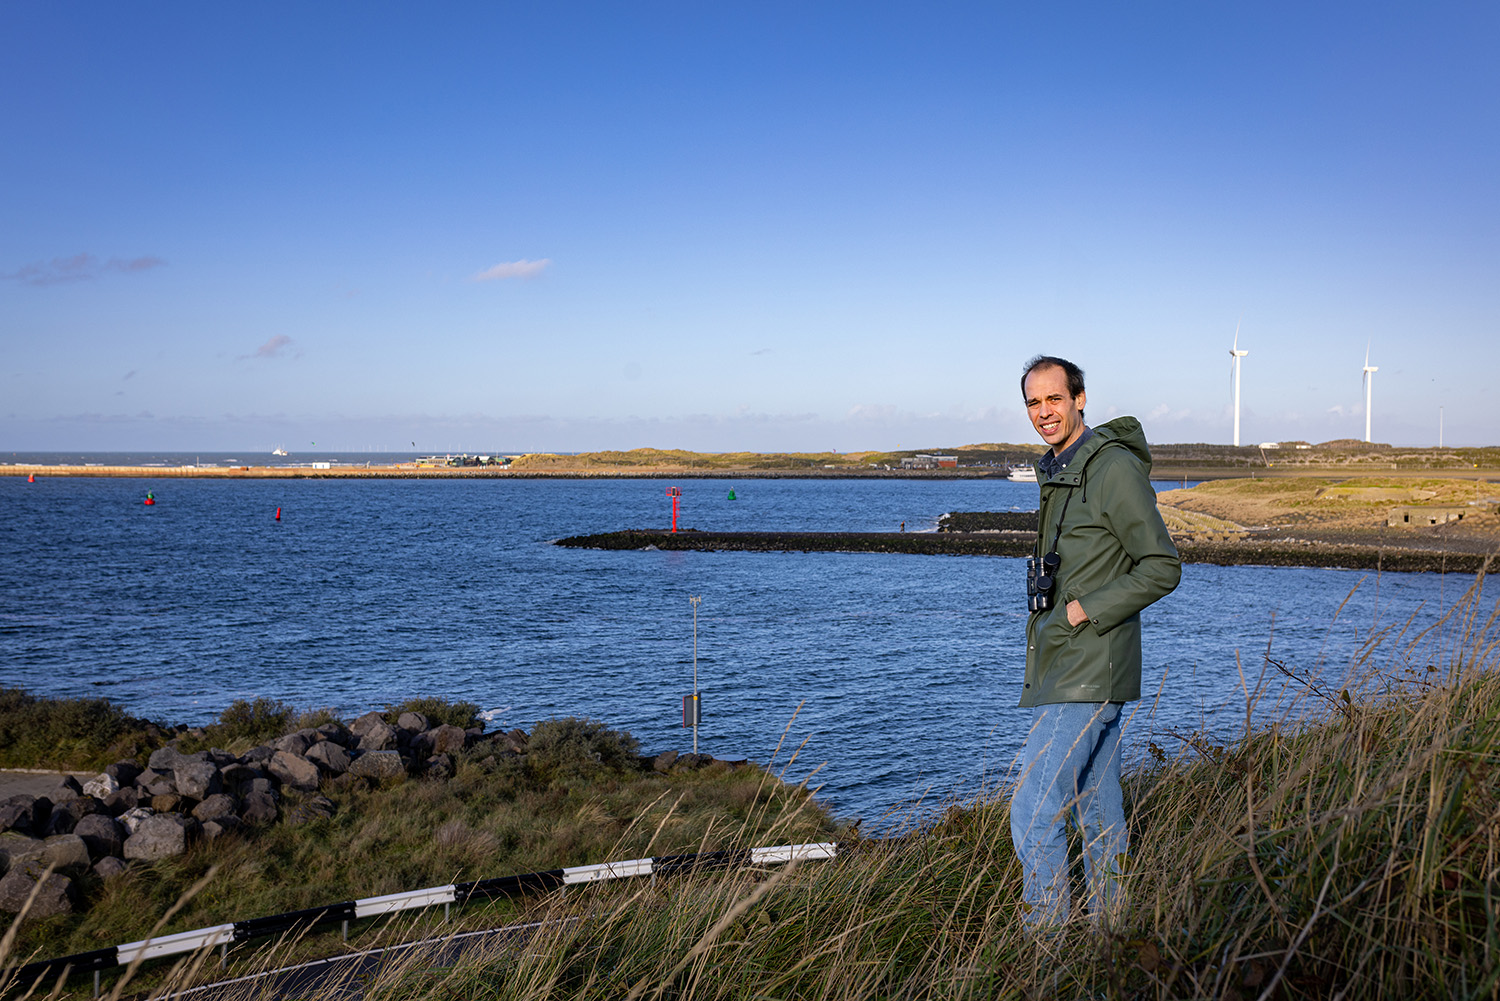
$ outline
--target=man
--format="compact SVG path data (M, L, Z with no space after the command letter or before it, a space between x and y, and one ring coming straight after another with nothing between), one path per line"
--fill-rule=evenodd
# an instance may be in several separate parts
M1117 878L1128 849L1120 776L1121 706L1140 697L1142 657L1140 611L1177 587L1181 561L1157 510L1149 479L1150 455L1141 426L1133 417L1121 417L1091 429L1083 421L1086 401L1083 372L1069 360L1039 355L1027 364L1021 384L1029 418L1050 449L1038 462L1041 498L1034 564L1029 564L1026 667L1020 706L1032 709L1032 725L1020 758L1021 775L1011 806L1012 837L1023 868L1024 920L1036 929L1067 920L1071 910L1065 818L1072 812L1083 836L1087 910L1097 918L1117 897Z

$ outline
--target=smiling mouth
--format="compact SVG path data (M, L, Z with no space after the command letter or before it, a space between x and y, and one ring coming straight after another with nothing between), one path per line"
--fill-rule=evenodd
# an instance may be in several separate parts
M1061 426L1061 422L1044 423L1039 426L1043 434L1050 434L1056 431Z

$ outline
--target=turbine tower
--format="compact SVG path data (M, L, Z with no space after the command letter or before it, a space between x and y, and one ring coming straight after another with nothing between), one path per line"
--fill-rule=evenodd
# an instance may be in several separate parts
M1237 341L1239 324L1237 324L1233 346L1230 351L1232 359L1233 407L1233 443L1237 448L1240 444L1240 363L1242 358L1248 355L1248 351L1237 349Z
M1367 352L1363 369L1363 376L1365 395L1365 443L1371 443L1371 404L1372 374L1378 371L1378 367L1369 365L1369 345L1367 342Z

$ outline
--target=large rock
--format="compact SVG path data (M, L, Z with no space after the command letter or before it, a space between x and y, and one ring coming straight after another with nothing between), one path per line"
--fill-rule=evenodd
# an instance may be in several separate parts
M118 817L129 810L135 808L140 805L140 792L135 786L128 786L120 789L106 798L104 802L105 809L110 815Z
M291 804L285 812L284 822L291 825L301 825L317 819L324 819L332 817L335 811L335 807L332 801L323 796L319 795Z
M64 808L68 803L63 803L54 808L48 817L46 822L37 833L44 838L60 834L71 833L77 821L77 817L72 813Z
M184 854L195 831L196 822L175 814L157 814L143 820L126 840L122 849L125 859L157 860Z
M383 715L377 711L371 711L359 717L350 724L349 729L352 734L362 738L370 728L377 724L386 724Z
M226 767L239 761L238 756L226 750L218 748L212 748L205 754L205 760L221 770Z
M64 775L44 794L55 804L61 803L70 800L83 794L82 786L72 775Z
M363 753L353 759L350 765L349 774L379 780L406 777L406 767L398 752L391 750L372 750Z
M156 815L155 811L148 807L140 806L127 811L118 818L120 822L125 829L127 837L135 833L144 821Z
M347 751L340 745L331 741L323 741L309 748L306 757L311 761L321 770L332 775L337 775L347 771L351 760Z
M10 797L0 804L0 831L13 830L29 836L37 832L44 826L52 805L50 800L27 794L21 794Z
M101 880L109 880L125 872L128 868L127 864L120 858L112 856L105 856L95 863L92 869L96 876Z
M151 809L156 813L170 813L178 811L183 803L183 798L175 793L152 796L150 803Z
M268 745L259 745L242 754L239 759L243 764L254 765L261 764L269 760L275 753L275 748Z
M217 793L210 796L197 805L192 811L193 817L201 822L205 823L227 817L237 817L237 804L234 797L224 793Z
M453 773L453 763L451 757L446 754L435 754L428 758L423 769L423 774L430 779L444 780L451 777Z
M253 825L266 825L276 822L278 810L275 798L268 792L251 791L242 800L240 816L245 823Z
M167 745L156 750L149 756L147 764L149 769L164 773L170 773L180 761L187 757L181 754L175 746Z
M316 731L324 741L330 741L346 748L351 743L349 731L336 722L329 722L317 727Z
M82 793L94 797L102 801L106 799L121 788L121 784L117 778L105 771L87 782L82 787Z
M361 751L382 751L393 750L399 746L398 730L381 720L377 720L361 734L358 746Z
M17 832L0 833L0 873L26 862L37 861L42 858L45 848L45 841Z
M137 780L136 787L144 792L147 797L172 794L177 792L172 771L158 771L153 769L142 773Z
M105 773L116 779L122 787L134 784L142 770L134 761L122 760L106 767Z
M222 790L237 795L241 796L248 791L247 785L252 779L263 776L263 772L259 769L250 765L235 763L222 768L220 774Z
M238 831L244 826L242 821L236 816L232 814L204 822L202 826L202 832L205 839L212 841L227 833Z
M279 751L284 751L296 755L303 756L311 745L315 742L315 739L310 739L305 732L296 732L284 736L272 742L272 747Z
M466 731L455 726L444 724L414 736L411 740L412 748L420 754L453 754L463 750L469 739Z
M75 824L85 816L109 812L101 800L89 795L82 795L66 802L54 808L53 813L63 812L71 816Z
M462 751L466 745L467 733L461 728L446 723L431 730L430 734L432 753L439 754L454 754Z
M27 862L10 870L0 881L0 911L20 913L34 889L38 891L27 913L27 921L73 912L73 889L71 880L55 873L42 879L45 867L37 862Z
M318 787L320 776L317 766L304 756L286 751L277 751L272 758L268 769L272 775L285 786L302 791L315 791Z
M87 868L91 862L89 851L83 839L76 834L56 835L45 840L42 862L60 869L72 866Z
M192 761L183 763L173 768L173 777L177 792L184 797L196 800L201 800L221 791L219 769L209 761Z
M408 711L400 714L397 721L397 726L401 729L413 733L419 733L430 729L430 722L423 713Z
M96 859L108 856L117 856L121 854L126 833L123 825L109 816L101 814L95 814L81 818L73 833L83 841L92 857Z

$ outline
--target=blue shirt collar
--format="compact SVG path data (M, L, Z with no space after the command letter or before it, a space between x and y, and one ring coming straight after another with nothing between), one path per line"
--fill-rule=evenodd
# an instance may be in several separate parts
M1076 455L1080 447L1094 435L1092 429L1086 426L1079 438L1059 455L1055 456L1049 448L1036 463L1037 467L1049 478L1066 468Z

